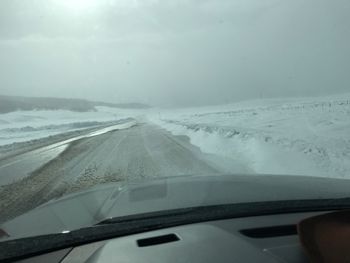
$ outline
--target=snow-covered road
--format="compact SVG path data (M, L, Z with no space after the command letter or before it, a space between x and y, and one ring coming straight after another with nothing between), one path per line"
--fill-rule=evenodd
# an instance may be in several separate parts
M123 130L109 131L105 133L72 141L57 157L51 160L28 176L0 188L0 210L3 211L0 216L0 223L32 209L43 203L66 194L85 189L98 184L111 182L135 180L140 178L151 177L197 174L203 175L229 173L249 173L249 170L234 161L203 153L196 147L189 143L189 138L182 136L175 136L163 129L151 123L139 123L134 126ZM4 174L1 169L8 169L8 167L0 167L0 174ZM31 158L45 158L34 154ZM11 171L6 170L7 176L10 176ZM16 169L22 166L15 165ZM16 156L12 159L16 162ZM27 156L31 155L30 151Z
M117 124L106 126L108 127L103 126L92 130L88 129L80 133L82 134L65 139L62 135L62 139L56 142L50 137L45 138L40 142L38 147L35 146L35 144L28 148L32 150L24 150L22 153L23 147L17 146L21 149L14 149L8 153L12 158L6 158L6 156L0 156L0 186L6 185L19 180L27 176L58 156L73 142L83 138L92 137L100 135L111 131L129 128L136 124L136 120L128 119L120 120ZM44 146L40 147L40 143Z

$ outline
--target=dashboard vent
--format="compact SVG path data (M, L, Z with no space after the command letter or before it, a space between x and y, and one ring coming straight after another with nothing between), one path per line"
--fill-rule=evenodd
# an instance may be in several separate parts
M177 235L173 234L169 234L165 235L148 238L142 239L137 240L137 245L140 247L144 247L158 245L172 242L179 241L180 239Z
M284 225L280 226L276 226L257 228L241 230L240 233L248 237L253 238L268 238L286 236L297 235L297 229L296 225Z

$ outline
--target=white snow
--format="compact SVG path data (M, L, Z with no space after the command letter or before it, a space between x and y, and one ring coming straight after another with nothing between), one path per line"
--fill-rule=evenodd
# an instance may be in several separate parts
M187 135L190 139L191 143L199 147L203 152L225 157L232 160L253 173L264 174L282 174L350 178L350 93L335 96L308 98L269 99L245 101L233 104L204 107L176 109L126 110L101 107L95 112L45 111L21 111L4 114L0 114L0 145L30 140L84 128L98 126L103 123L133 117L139 122L150 120L177 135Z
M238 161L256 173L301 175L350 178L350 93L336 96L290 99L273 99L246 101L235 104L216 106L163 111L161 114L155 113L149 118L154 122L162 126L176 135L188 135L192 143L200 147L202 151L219 155Z
M49 136L82 129L86 128L97 127L107 123L117 121L121 119L133 116L133 112L131 111L106 107L97 107L97 111L93 112L75 112L63 110L49 111L18 111L5 114L0 114L0 146L13 143L14 142L22 142L42 138Z

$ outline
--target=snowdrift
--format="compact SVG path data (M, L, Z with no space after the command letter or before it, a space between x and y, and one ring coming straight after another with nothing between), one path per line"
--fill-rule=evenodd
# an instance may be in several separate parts
M350 93L341 96L295 99L275 99L247 101L229 105L206 107L168 111L160 116L154 115L152 120L176 135L187 135L193 144L199 146L203 152L217 154L240 162L256 173L302 175L330 177L350 178Z

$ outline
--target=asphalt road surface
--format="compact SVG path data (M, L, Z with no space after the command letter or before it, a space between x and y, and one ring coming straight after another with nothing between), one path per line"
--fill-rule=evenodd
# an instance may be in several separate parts
M244 172L244 168L237 164L219 157L202 153L199 149L190 143L188 137L182 136L175 136L160 127L150 123L139 123L127 129L111 131L95 136L76 139L58 149L52 146L46 154L40 149L26 153L25 157L14 157L1 166L0 161L0 175L10 176L26 169L29 169L42 162L41 166L26 176L6 185L0 186L0 224L28 211L50 200L103 183L133 180L142 178L183 175L209 175L227 173ZM52 154L57 154L59 150L59 154L53 158ZM33 166L25 166L29 164Z

